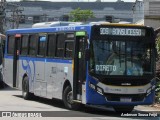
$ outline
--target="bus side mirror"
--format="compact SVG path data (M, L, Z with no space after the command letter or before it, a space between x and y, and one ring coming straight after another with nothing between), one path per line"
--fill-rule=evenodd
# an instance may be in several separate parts
M87 49L85 51L85 60L88 61L89 61L90 57L90 51L91 50Z

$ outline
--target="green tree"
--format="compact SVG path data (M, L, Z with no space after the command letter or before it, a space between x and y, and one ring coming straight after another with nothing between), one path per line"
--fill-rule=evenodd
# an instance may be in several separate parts
M156 46L158 54L159 56L160 54L160 34L158 34L156 38Z
M93 11L89 10L82 10L79 8L76 9L70 12L70 21L75 22L85 22L90 18L94 18L95 17Z
M155 102L158 103L160 103L160 72L159 74L160 67L160 63L159 65L160 61L160 33L158 33L158 35L156 37L156 47L158 55L157 58L158 61L156 63L156 76L157 76L159 80L158 79L156 85L156 89L155 92L156 90L155 96L156 94L155 98Z

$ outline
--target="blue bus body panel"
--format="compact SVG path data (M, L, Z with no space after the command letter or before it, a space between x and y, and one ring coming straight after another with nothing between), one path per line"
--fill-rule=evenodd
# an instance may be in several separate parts
M99 82L95 80L95 79L88 75L87 79L86 88L86 102L87 104L100 105L112 105L110 106L119 105L134 105L132 106L141 105L148 105L153 104L154 100L155 92L153 89L152 92L147 97L146 96L144 101L136 102L123 102L117 101L111 102L106 100L105 96L100 94L96 91L93 89L89 87L89 82L90 82L95 85Z
M110 102L105 99L105 96L101 95L92 89L88 87L86 91L87 92L86 94L87 104L100 105L112 105L110 106L119 105L134 105L132 106L141 105L149 105L153 103L154 99L154 97L153 97L155 93L153 90L150 95L146 97L144 101L140 102Z
M78 31L87 31L89 35L90 33L90 31L91 25L85 25L83 26L63 26L57 27L43 28L35 28L21 29L12 29L7 31L7 34L19 34L28 33L26 34L32 33L36 33L51 32L61 32L59 31L63 32Z

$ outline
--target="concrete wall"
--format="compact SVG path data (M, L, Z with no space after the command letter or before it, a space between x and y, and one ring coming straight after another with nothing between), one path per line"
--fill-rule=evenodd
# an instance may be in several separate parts
M138 23L136 24L140 23L141 24L145 24L141 22L144 21L144 2L142 1L136 1L134 5L133 6L133 23Z
M154 28L155 28L155 29L160 27L160 0L144 0L144 17L145 15L144 19L145 17L144 23L145 25L150 26Z
M150 26L154 28L155 29L160 27L160 19L147 19L145 18L144 24L148 26Z

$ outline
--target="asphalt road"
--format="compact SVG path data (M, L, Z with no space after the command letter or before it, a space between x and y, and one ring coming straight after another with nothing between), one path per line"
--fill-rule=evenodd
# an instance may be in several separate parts
M132 113L124 114L118 114L114 112L113 108L110 107L106 109L100 109L92 107L92 108L87 107L83 107L80 111L72 111L65 109L65 108L62 101L54 99L52 100L36 97L35 99L31 100L24 100L22 97L22 92L18 90L8 87L0 90L0 119L5 119L16 119L14 120L21 119L27 119L31 120L33 119L37 120L50 119L62 120L60 119L67 120L73 119L76 120L130 120L132 119L137 120L141 119L146 120L160 120L159 113L160 113L160 109L156 109L151 107L141 106L137 106Z

